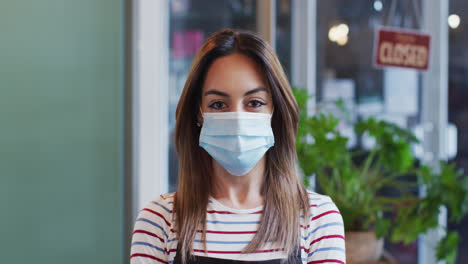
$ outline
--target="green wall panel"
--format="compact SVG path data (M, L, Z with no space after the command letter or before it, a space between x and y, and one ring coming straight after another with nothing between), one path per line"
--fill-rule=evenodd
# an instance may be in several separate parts
M124 87L123 79L124 37L124 1L118 0L0 0L0 253L1 263L122 263L123 225L123 141L124 107L123 103Z

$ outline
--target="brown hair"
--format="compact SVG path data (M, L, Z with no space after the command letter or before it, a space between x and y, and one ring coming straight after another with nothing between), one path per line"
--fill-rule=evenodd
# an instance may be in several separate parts
M204 79L207 72L212 63L218 58L235 53L244 54L257 62L261 67L270 90L273 101L274 112L272 116L272 127L275 141L275 145L266 152L266 172L262 193L265 202L262 217L257 232L250 243L244 249L245 254L259 250L268 241L273 241L290 256L298 245L300 237L300 212L308 216L309 202L307 193L297 174L296 165L297 160L296 149L296 140L298 120L298 107L286 77L278 59L270 46L260 38L250 33L226 29L217 32L209 38L196 55L193 62L176 110L175 144L179 159L179 185L175 198L174 211L176 219L176 227L182 262L191 256L192 246L197 230L202 229L202 240L206 241L206 212L209 196L212 192L212 175L211 158L207 152L199 146L200 129L196 124L201 102L201 96Z

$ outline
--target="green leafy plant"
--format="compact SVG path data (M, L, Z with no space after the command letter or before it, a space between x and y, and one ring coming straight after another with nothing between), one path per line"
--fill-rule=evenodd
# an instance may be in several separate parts
M340 210L343 217L346 231L365 231L374 230L378 237L384 236L395 242L410 243L431 229L439 228L438 219L440 208L444 206L450 211L450 221L458 222L468 213L468 181L453 164L440 163L440 174L427 166L420 166L411 152L411 144L419 144L416 137L408 130L386 121L379 121L372 117L352 123L354 130L358 136L366 135L376 142L370 150L352 149L347 147L348 139L336 128L350 116L341 100L336 103L337 109L341 109L341 118L329 113L319 113L308 117L306 107L309 97L305 90L293 89L300 111L300 118L298 130L297 149L299 165L305 176L315 175L318 189L331 196ZM446 261L450 264L455 262L457 245L459 238L457 232L446 232L446 236L438 243L437 258ZM424 186L427 194L421 198L416 191L418 186ZM304 184L309 187L309 177L304 177Z

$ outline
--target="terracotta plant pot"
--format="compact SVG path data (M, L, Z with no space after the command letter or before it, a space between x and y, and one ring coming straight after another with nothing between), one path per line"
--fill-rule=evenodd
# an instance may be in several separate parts
M382 255L383 251L383 246L384 242L382 238L378 240L374 232L345 232L346 254L346 263L351 264L363 262L376 261L380 259Z

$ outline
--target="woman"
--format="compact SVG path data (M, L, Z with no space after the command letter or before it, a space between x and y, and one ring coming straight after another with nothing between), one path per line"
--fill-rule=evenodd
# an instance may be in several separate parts
M271 47L255 35L227 30L222 30L210 37L197 54L194 60L176 111L175 144L179 159L179 187L177 193L164 195L148 204L139 214L135 224L131 253L131 263L341 263L345 262L343 222L338 210L329 197L306 191L301 183L296 171L297 160L295 147L298 121L298 107L279 61Z

